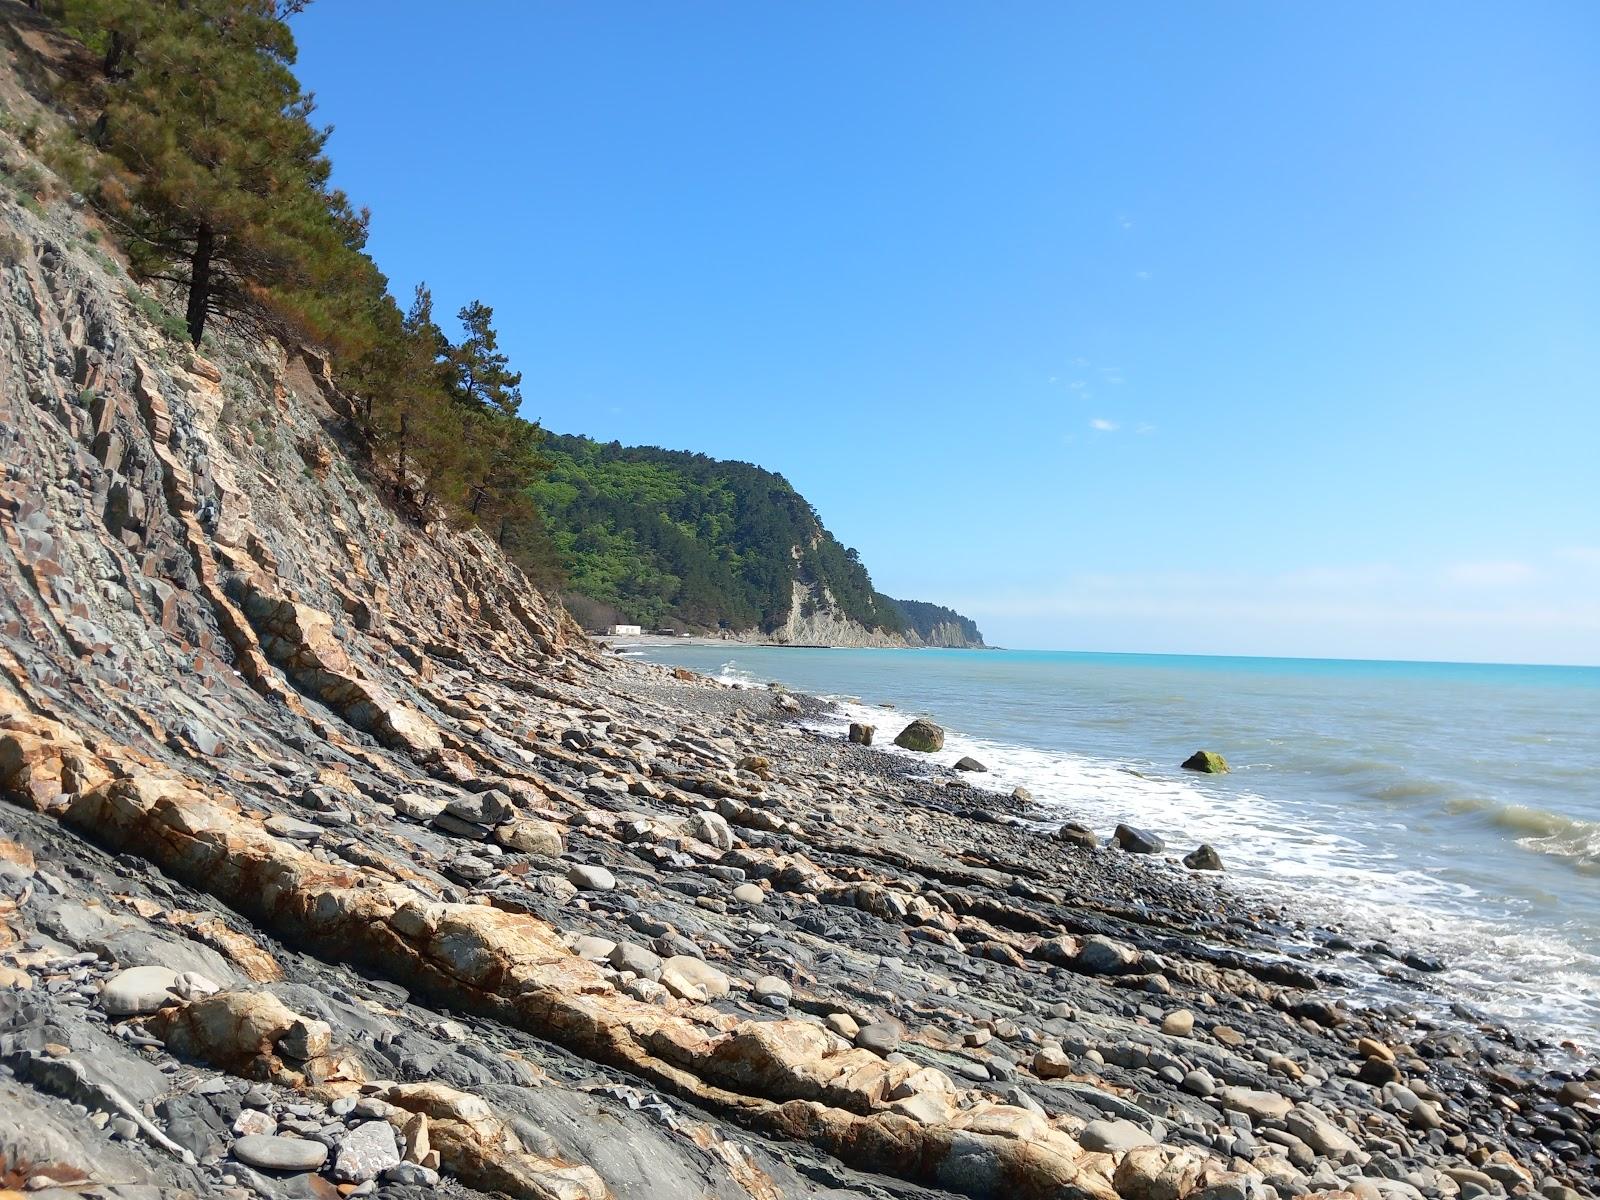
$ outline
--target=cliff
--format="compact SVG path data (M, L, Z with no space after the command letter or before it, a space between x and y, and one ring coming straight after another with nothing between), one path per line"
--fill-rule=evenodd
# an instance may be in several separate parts
M948 648L979 648L985 646L982 634L974 621L946 607L925 602L885 598L903 614L905 621L907 638L915 638L922 646Z
M779 474L752 464L651 447L627 447L557 434L542 447L551 467L531 489L565 568L568 602L588 627L599 629L617 621L697 631L722 631L741 640L884 646L982 644L974 625L948 609L896 602L876 591L864 565L827 530L812 505Z
M1233 1200L1254 1195L1447 1196L1469 1176L1477 1194L1593 1195L1591 1091L1571 1067L1553 1071L1524 1039L1404 1013L1399 997L1425 995L1393 950L1381 1008L1351 1003L1331 961L1353 943L1161 863L1042 832L1017 795L974 787L937 756L916 765L787 722L805 702L603 657L483 536L392 509L393 489L375 487L349 399L320 356L216 329L196 356L168 307L127 278L113 237L31 151L60 121L20 84L15 61L46 74L57 46L39 16L0 0L11 55L0 69L0 754L0 1195L144 1200L270 1197L510 1197L514 1200L1002 1200Z

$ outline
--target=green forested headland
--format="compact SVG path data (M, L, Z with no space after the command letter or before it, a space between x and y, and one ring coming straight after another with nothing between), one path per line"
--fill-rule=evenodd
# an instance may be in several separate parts
M547 434L523 415L522 374L500 349L491 306L475 299L442 322L425 285L401 302L366 249L368 213L332 184L327 135L294 71L296 49L290 21L310 0L35 0L31 20L59 35L46 79L66 123L64 130L20 129L21 140L92 206L126 260L130 297L174 343L204 351L218 336L271 340L324 355L351 404L350 444L390 504L421 527L444 522L480 527L543 587L562 590L577 616L591 626L612 619L698 630L771 631L785 625L796 602L884 634L945 640L964 618L933 606L896 602L878 592L858 558L829 534L810 505L781 476L750 464Z

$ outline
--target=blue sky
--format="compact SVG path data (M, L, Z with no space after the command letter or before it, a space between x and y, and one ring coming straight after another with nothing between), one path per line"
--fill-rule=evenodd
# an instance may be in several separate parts
M565 4L383 5L321 0L295 21L303 79L317 94L341 185L373 210L371 248L401 296L425 278L444 312L476 297L494 305L504 344L524 373L525 413L552 429L750 460L786 474L890 593L956 605L1000 644L1054 648L1600 662L1600 6L1589 4Z

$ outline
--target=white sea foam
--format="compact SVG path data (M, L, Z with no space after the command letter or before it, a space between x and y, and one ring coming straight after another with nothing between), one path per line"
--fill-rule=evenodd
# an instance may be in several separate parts
M947 728L944 750L926 755L894 747L892 737L914 715L864 704L853 698L836 698L837 709L805 724L820 732L839 736L852 720L875 725L883 752L932 768L948 768L964 755L979 759L989 770L964 776L974 787L1004 794L1024 786L1035 800L1029 815L1043 827L1075 819L1104 834L1120 822L1152 828L1178 855L1204 840L1220 848L1226 863L1228 886L1312 923L1339 926L1358 946L1381 940L1402 951L1421 950L1445 959L1447 970L1430 978L1441 1007L1457 1001L1555 1040L1576 1036L1600 1039L1600 999L1593 994L1600 961L1557 934L1540 934L1471 915L1476 888L1408 867L1399 855L1308 821L1303 807L1244 788L1209 784L1204 776L1163 778L1129 763L1027 747L971 736ZM1374 1002L1394 998L1397 988L1377 968L1395 964L1346 954L1332 965L1355 979ZM1531 837L1555 831L1529 828Z

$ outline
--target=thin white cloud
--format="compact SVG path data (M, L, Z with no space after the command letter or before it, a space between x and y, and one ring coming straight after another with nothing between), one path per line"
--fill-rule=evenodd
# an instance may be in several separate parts
M1142 435L1148 435L1156 432L1156 426L1149 422L1140 422L1136 428L1135 433Z
M1534 580L1538 574L1537 570L1528 563L1515 561L1486 561L1452 564L1445 569L1444 578L1450 584L1468 587L1485 587L1494 588L1520 586Z
M1120 228L1124 231L1130 231L1134 226L1134 221L1127 213L1119 213L1117 216L1117 222Z
M1148 270L1140 270L1135 273L1135 278L1140 281L1149 281L1152 277L1152 272Z
M1118 423L1109 419L1101 417L1091 418L1089 423L1090 427L1099 432L1103 432L1107 433L1116 431L1119 427Z
M1379 563L1310 565L1276 573L1256 571L1228 562L1197 570L1142 570L1072 573L1038 586L956 596L960 609L1048 645L1070 627L1086 647L1099 639L1106 646L1169 647L1209 653L1273 653L1400 658L1446 658L1473 661L1600 663L1600 594L1585 558L1560 550L1517 561L1467 561L1405 565Z

